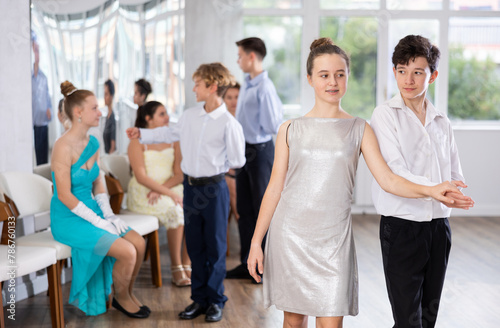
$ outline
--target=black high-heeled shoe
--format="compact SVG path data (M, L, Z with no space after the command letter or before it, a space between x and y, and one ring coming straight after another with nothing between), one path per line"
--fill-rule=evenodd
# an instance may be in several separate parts
M144 310L141 306L140 310L134 313L129 312L124 309L116 300L114 297L112 301L112 306L116 309L128 316L132 318L141 318L141 319L149 317L150 312L149 314L145 309Z

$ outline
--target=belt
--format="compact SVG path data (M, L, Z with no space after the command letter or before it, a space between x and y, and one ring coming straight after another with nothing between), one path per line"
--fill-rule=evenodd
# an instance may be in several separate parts
M225 175L226 174L222 173L220 174L208 177L204 177L196 178L186 175L187 181L190 186L200 186L204 185L217 183L223 180Z

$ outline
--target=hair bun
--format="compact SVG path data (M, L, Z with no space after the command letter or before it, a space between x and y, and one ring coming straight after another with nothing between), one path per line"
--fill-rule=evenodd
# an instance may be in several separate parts
M65 98L66 97L77 89L72 83L68 81L64 81L60 86L61 92Z
M311 43L310 48L311 51L316 48L329 45L334 45L334 43L331 38L325 37L324 38L320 38L315 40Z

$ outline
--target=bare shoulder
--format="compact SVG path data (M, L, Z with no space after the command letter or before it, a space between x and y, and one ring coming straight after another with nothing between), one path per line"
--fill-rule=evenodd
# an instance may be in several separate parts
M59 165L66 165L71 166L72 160L73 147L68 138L67 139L64 135L55 141L52 152L52 160L51 160L53 168L55 163Z
M129 143L128 149L129 153L131 151L143 151L143 146L140 142L139 139L131 139Z

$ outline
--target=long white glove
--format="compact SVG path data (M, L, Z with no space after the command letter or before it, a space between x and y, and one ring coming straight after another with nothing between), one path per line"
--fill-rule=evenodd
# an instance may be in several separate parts
M107 231L112 234L119 235L118 231L112 223L105 220L100 217L93 211L89 208L82 202L80 201L75 208L71 210L72 212L93 225L99 228Z
M94 196L95 199L103 213L104 218L110 222L116 227L116 228L120 235L128 229L128 225L121 219L114 214L110 206L110 205L107 193L102 193Z

